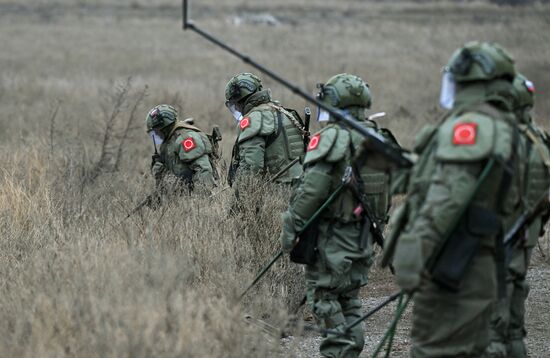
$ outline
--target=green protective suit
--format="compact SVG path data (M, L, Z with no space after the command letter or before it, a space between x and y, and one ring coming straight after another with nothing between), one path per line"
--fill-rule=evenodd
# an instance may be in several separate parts
M182 121L176 121L173 126L167 134L166 139L159 147L159 161L162 165L153 164L153 174L157 181L157 186L161 184L170 174L184 182L189 189L199 186L206 188L213 188L216 184L216 178L215 170L211 161L212 149L212 144L207 135L198 128Z
M232 153L232 158L228 178L230 185L243 173L253 173L268 176L273 176L283 169L296 158L301 158L304 154L303 130L298 115L293 111L284 108L272 101L269 90L261 90L249 96L244 105L243 116L238 125L238 135ZM297 162L275 181L279 183L290 183L301 175L302 171L301 165Z
M316 229L307 228L314 237L307 238L316 242L316 261L306 266L307 303L321 327L342 330L344 326L361 316L361 302L358 296L360 287L366 285L368 271L373 261L373 247L369 224L365 224L364 217L357 215L358 199L347 186L321 214L316 224ZM287 241L291 247L296 233L304 229L304 225L342 183L342 178L356 150L360 148L363 138L358 133L345 129L334 123L330 124L311 138L304 161L304 172L288 210L282 215L285 223L281 239L284 248ZM356 167L363 184L361 190L375 220L383 226L386 221L389 205L389 174L374 170L364 164L360 167ZM363 349L364 341L362 325L357 325L348 336L340 337L329 335L321 342L320 352L325 357L357 357ZM369 121L360 121L364 126L376 128L376 123ZM377 130L389 139L393 138L388 130Z
M489 343L489 322L497 291L496 254L503 221L511 215L521 200L521 177L519 165L526 159L522 150L525 139L517 129L516 120L514 114L488 104L479 104L477 93L461 99L438 126L429 125L419 133L414 146L419 157L408 178L408 196L391 221L392 232L388 236L388 248L395 247L394 265L398 284L406 291L414 291L411 357L481 357ZM505 165L513 167L513 176L503 174ZM457 268L463 265L466 269L456 278Z
M522 237L512 248L508 261L507 274L507 298L499 302L491 320L491 343L487 350L488 356L493 357L504 357L523 358L528 357L524 341L526 335L525 324L525 301L528 295L529 287L526 278L532 251L537 242L538 237L542 235L544 226L548 218L546 212L537 217L527 230L521 233ZM547 140L546 134L535 126L530 120L520 126L520 130L528 137L527 152L526 175L524 181L524 191L526 198L525 204L527 208L531 208L540 200L543 195L547 195L550 184L550 152L546 144Z

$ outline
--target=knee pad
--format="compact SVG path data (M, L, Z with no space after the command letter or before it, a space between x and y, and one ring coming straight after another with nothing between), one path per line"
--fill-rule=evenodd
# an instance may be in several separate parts
M353 299L342 299L340 300L342 309L342 311L345 316L354 315L360 316L361 312L362 304L360 299L356 298L351 298Z
M483 357L492 358L506 358L507 356L507 349L506 345L502 342L492 341L488 347L487 348Z
M346 322L340 305L337 300L323 299L316 299L313 303L311 308L313 313L316 318L323 326L328 327L332 327L334 328L340 325L344 325Z

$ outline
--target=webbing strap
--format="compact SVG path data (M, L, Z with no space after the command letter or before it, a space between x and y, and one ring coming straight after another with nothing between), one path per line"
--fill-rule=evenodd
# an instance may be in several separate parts
M294 115L287 110L283 107L270 102L271 103L267 103L267 105L274 109L279 113L283 113L291 122L298 130L301 134L303 136L309 135L308 134L308 133L294 116Z

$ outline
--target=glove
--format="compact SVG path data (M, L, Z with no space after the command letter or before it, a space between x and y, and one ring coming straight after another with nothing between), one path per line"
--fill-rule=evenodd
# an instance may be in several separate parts
M283 213L282 217L283 221L282 230L279 238L280 244L281 242L283 252L289 254L297 243L297 238L295 228L295 224L294 219L291 213L287 211L287 212Z
M151 170L152 174L156 181L160 180L161 179L165 169L165 165L161 162L159 161L155 161L157 162L152 163L152 167Z
M158 153L156 153L152 155L151 160L151 169L153 168L156 163L161 161L160 156Z

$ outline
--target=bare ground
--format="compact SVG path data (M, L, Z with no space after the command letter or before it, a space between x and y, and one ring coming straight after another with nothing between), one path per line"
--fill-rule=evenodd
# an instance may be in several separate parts
M550 305L550 269L548 265L541 264L531 268L528 275L531 288L530 294L526 303L526 326L528 333L526 341L530 357L550 357L550 341L548 324L550 317L548 309ZM363 327L365 331L365 347L361 357L370 357L374 352L386 332L387 328L395 313L396 304L394 301L364 323ZM390 294L397 291L390 274L384 271L375 270L371 281L364 290L362 294L363 310L367 312L388 298ZM305 332L301 337L289 337L282 340L282 344L286 349L282 356L302 358L311 357L321 357L317 351L322 338L316 333ZM410 344L409 334L412 305L409 305L399 324L395 337L391 357L407 357Z

